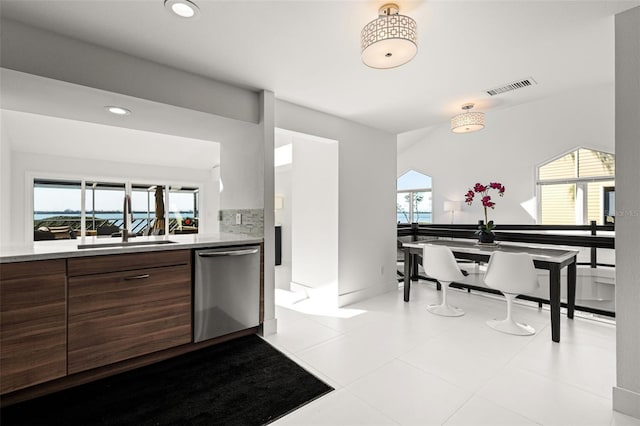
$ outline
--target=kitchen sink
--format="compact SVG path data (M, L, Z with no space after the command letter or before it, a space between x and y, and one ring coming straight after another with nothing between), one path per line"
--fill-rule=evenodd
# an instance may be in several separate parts
M84 244L79 244L77 249L107 248L111 248L109 247L117 248L139 246L158 245L171 244L176 243L175 241L165 240L158 240L156 241L132 241L124 242L120 241L114 242L96 243Z

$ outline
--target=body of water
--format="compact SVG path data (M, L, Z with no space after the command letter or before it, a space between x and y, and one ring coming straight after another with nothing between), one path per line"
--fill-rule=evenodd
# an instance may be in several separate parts
M76 217L80 220L80 212L41 212L34 214L34 220L41 220L53 217L61 216L72 217ZM96 219L110 219L115 220L123 218L123 212L110 212L108 213L96 213L95 215ZM147 219L147 212L134 212L133 215L134 220L139 219ZM184 212L179 212L179 216L182 218L193 218L194 216L193 211L186 211ZM169 218L172 219L178 217L178 213L175 212L169 212ZM86 215L86 220L88 221L92 219L92 214L88 213ZM155 219L155 214L152 213L148 216L152 219Z
M419 223L432 223L432 212L420 212L414 215L415 221ZM409 213L397 213L397 223L409 223L408 221Z

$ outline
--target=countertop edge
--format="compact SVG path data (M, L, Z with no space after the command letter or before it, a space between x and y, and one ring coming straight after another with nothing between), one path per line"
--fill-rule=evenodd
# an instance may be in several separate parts
M81 249L63 249L59 251L27 253L21 253L0 255L0 264L4 264L33 261L63 259L82 257L88 257L117 254L126 254L146 252L165 251L202 248L210 248L226 246L234 246L252 244L259 244L263 242L263 238L246 236L246 238L236 237L228 239L223 238L191 242L183 242L179 241L169 244L163 244L135 245L127 247L112 247ZM169 238L171 241L175 238Z

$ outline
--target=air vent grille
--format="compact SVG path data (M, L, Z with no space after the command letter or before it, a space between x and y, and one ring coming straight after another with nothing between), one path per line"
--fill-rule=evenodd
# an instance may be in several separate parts
M493 96L510 91L530 86L537 84L537 82L532 78L530 77L525 79L520 80L492 89L486 90L486 93Z

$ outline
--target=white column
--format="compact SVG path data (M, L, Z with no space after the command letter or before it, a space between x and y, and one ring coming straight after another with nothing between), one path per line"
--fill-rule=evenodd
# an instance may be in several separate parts
M275 117L275 97L273 92L263 90L260 95L260 123L263 141L264 171L264 276L264 320L262 330L263 335L275 334L277 330L277 322L275 316L275 226L274 193L275 172L274 161Z
M616 355L617 370L616 385L613 389L613 409L640 419L640 270L637 264L640 253L640 201L637 185L640 180L640 119L640 7L636 7L615 16L615 82L616 86L615 103L616 207Z

